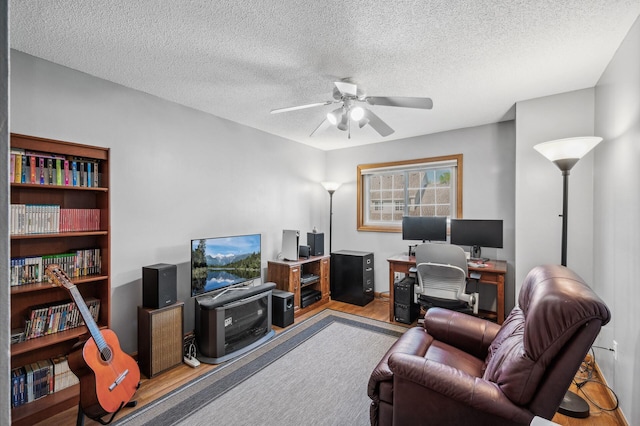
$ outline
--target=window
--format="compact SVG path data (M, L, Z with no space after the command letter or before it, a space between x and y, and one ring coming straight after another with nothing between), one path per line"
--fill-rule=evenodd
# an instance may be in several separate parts
M448 156L384 163L358 165L358 215L357 222L358 230L389 232L401 232L402 216L444 216L455 218L462 216L462 154Z

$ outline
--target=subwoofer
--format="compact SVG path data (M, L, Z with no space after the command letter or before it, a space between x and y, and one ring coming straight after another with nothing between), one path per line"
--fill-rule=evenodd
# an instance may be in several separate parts
M162 263L143 267L142 279L143 295L143 306L147 308L152 308L156 309L171 305L177 301L177 269L176 265Z
M294 294L292 293L275 289L272 292L272 324L284 328L294 323Z

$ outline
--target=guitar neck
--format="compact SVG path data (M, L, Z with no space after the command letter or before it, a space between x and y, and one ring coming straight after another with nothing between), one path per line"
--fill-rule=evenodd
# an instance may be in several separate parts
M68 287L68 290L77 306L86 325L97 346L101 350L107 345L90 311L78 289L75 285Z

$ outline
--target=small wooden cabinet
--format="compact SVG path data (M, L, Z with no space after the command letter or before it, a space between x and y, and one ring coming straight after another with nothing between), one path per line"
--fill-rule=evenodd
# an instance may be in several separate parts
M276 283L277 288L281 290L290 292L294 294L294 316L298 316L316 307L320 304L328 303L330 299L330 256L326 255L322 256L313 256L307 259L300 259L296 261L290 261L280 260L268 262L268 269L267 280ZM304 293L313 291L317 296L313 302L307 305L303 299Z
M138 307L138 360L141 372L150 379L157 374L182 363L184 354L183 343L184 302L177 302L171 305L157 309Z

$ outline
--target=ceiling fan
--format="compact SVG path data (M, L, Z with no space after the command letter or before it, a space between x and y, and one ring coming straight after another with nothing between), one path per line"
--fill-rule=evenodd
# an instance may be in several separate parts
M409 97L391 97L367 96L360 92L356 84L345 81L334 81L333 100L290 107L281 108L270 110L271 114L286 112L309 108L334 104L341 104L340 107L328 113L326 119L309 135L311 136L333 125L343 131L347 131L350 139L350 129L352 120L361 128L368 124L383 137L389 136L394 130L369 109L358 104L378 105L409 108L430 109L434 106L431 98Z

